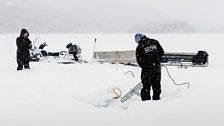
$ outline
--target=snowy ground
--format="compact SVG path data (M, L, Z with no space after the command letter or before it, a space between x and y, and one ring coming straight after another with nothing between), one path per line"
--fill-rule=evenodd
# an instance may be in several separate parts
M91 126L115 126L123 126L127 125L132 126L140 125L161 126L219 126L223 126L224 108L224 93L223 76L224 70L222 50L223 48L224 34L153 34L152 37L158 39L163 46L166 52L196 52L199 50L206 50L209 54L209 67L205 68L194 68L180 69L176 67L169 67L170 73L177 82L192 82L189 89L185 86L175 86L169 78L164 68L162 70L162 100L156 101L141 102L139 97L135 96L123 104L115 100L111 100L111 94L107 92L108 87L119 87L123 94L140 81L140 68L120 65L91 63L81 64L71 64L67 65L52 63L31 63L31 69L18 72L16 70L16 61L15 57L16 51L15 40L18 35L12 34L0 35L0 52L1 56L0 63L0 126ZM53 51L66 50L65 45L70 42L79 44L83 50L83 58L87 60L91 60L94 40L97 37L96 50L134 50L136 46L132 34L46 34L34 35L32 33L30 37L32 41L39 35L39 41L45 41L49 44L48 51ZM135 78L128 74L123 74L128 71L134 71Z

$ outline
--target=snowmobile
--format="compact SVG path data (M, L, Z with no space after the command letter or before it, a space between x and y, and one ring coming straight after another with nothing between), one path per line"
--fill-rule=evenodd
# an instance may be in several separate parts
M35 45L33 49L31 49L30 56L30 61L37 62L54 62L64 64L71 64L76 62L80 62L84 61L82 59L81 52L81 48L77 45L78 50L77 53L78 61L75 61L73 56L71 53L70 55L68 51L51 52L47 52L44 48L49 45L45 42L41 44L40 44L38 48Z
M162 60L161 61L163 65L172 66L177 66L186 67L190 66L195 67L207 67L208 65L208 53L205 51L199 51L196 53L166 53L162 56Z

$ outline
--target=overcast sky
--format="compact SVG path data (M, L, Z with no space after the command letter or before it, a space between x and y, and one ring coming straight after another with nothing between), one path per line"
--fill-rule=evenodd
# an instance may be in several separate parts
M19 15L34 19L42 18L46 18L46 20L50 20L51 17L56 19L58 17L64 21L72 19L78 22L91 22L95 23L95 22L104 24L123 25L126 23L128 25L145 23L150 22L182 21L186 21L188 23L196 25L204 24L215 25L224 25L224 17L222 13L224 10L224 0L0 0L0 11L3 16L10 16L16 19Z

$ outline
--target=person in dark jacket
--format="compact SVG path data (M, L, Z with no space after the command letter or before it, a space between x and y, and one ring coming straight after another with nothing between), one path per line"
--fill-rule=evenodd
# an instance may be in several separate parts
M29 49L33 48L32 47L31 41L30 41L28 37L29 37L29 33L26 29L22 29L20 35L16 40L17 50L17 61L18 65L17 70L22 70L24 65L25 70L26 69L30 69L29 63L30 59L30 54Z
M135 40L138 44L137 48L136 49L136 57L138 65L142 68L141 75L141 79L143 86L142 90L141 91L141 97L142 101L148 100L152 100L151 99L150 91L152 87L153 93L152 99L155 100L160 100L161 88L161 83L160 85L161 77L161 58L164 54L164 51L162 47L157 40L153 39L151 39L142 34L139 33L135 35Z
M79 61L78 58L78 54L81 53L81 50L79 46L75 44L70 43L66 45L66 48L70 50L69 51L68 50L69 54L72 54L74 58L75 61Z

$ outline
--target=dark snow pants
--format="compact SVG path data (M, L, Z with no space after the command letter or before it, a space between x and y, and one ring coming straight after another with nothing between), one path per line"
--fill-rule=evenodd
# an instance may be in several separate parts
M21 50L17 49L17 63L18 65L17 70L22 70L24 65L25 68L29 68L30 54L29 50Z
M75 61L78 61L77 52L69 52L69 54L72 54L74 58Z
M161 83L160 85L161 79L161 65L153 65L145 69L142 69L141 76L142 83L143 85L143 89L141 91L141 97L143 101L146 100L151 100L150 91L152 87L153 93L153 100L158 100L160 99L161 89Z

